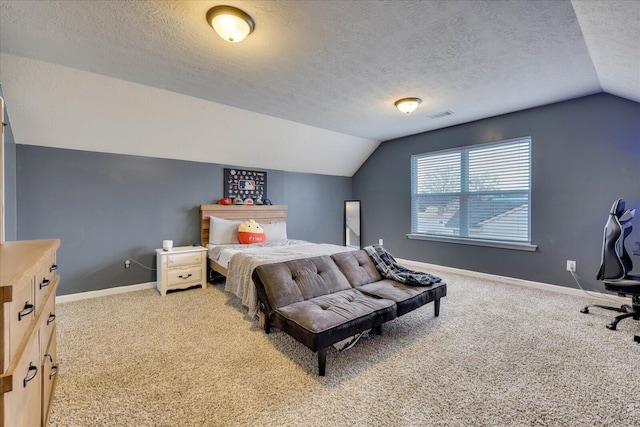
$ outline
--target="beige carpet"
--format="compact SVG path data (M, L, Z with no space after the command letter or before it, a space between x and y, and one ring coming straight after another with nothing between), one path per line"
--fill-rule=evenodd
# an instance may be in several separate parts
M640 333L640 321L623 320L615 332L604 327L613 313L595 309L587 316L578 311L589 299L569 296L450 274L439 274L449 283L449 295L442 300L441 316L434 319L432 303L383 326L383 335L366 338L346 352L329 351L326 377L317 377L316 355L280 331L265 335L245 314L237 299L223 292L220 285L174 293L161 298L155 289L61 304L57 308L59 362L61 367L51 418L51 426L513 426L636 426L640 421L640 345L633 343L632 335Z

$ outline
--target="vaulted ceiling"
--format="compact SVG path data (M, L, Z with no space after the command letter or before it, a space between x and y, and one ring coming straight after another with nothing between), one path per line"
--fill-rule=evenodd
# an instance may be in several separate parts
M351 176L381 141L605 91L640 103L640 0L462 1L84 1L1 1L0 6L0 78L17 143L203 161L225 164ZM219 38L205 20L206 11L221 3L243 8L256 22L256 31L241 43L231 44ZM397 111L392 102L410 95L424 100L417 111L407 116ZM448 110L454 114L435 119L429 117Z

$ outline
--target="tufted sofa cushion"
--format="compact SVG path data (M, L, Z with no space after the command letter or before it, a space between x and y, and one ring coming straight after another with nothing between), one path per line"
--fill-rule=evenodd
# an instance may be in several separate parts
M397 315L401 316L430 302L446 296L446 286L444 282L427 287L410 286L391 280L382 278L367 254L364 250L333 254L332 258L354 288L368 295L391 300L397 303Z
M396 317L396 305L393 301L373 297L354 289L349 289L336 293L317 297L310 300L294 303L276 310L278 314L277 326L294 337L314 351L320 348L326 347L336 342L368 329L372 328Z
M273 264L266 264L256 270L262 282L272 284L265 288L266 295L273 309L277 309L294 303L308 300L323 295L351 289L350 284L333 261L328 255L316 257L294 260Z
M382 278L380 274L364 250L360 250L358 251L351 251L334 254L332 257L335 262L346 277L350 284L355 288L363 285L381 280Z

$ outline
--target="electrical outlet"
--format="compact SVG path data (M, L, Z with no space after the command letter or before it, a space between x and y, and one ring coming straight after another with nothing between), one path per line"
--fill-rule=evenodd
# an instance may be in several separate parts
M571 272L575 272L576 270L576 261L571 260L567 260L566 266L566 270Z
M131 260L128 259L124 261L124 268L126 269L130 268L131 264Z
M379 244L381 246L383 246L383 239L381 238L380 237L378 245Z

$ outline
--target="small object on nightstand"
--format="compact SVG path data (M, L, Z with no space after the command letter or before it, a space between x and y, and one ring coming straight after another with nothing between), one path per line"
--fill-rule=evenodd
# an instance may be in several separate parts
M173 240L163 240L163 250L168 251L172 249L173 247Z
M161 295L165 296L168 290L183 289L199 285L204 289L206 288L207 278L206 273L207 249L201 246L185 246L181 247L175 247L168 251L161 249L156 249L157 261L157 288Z

